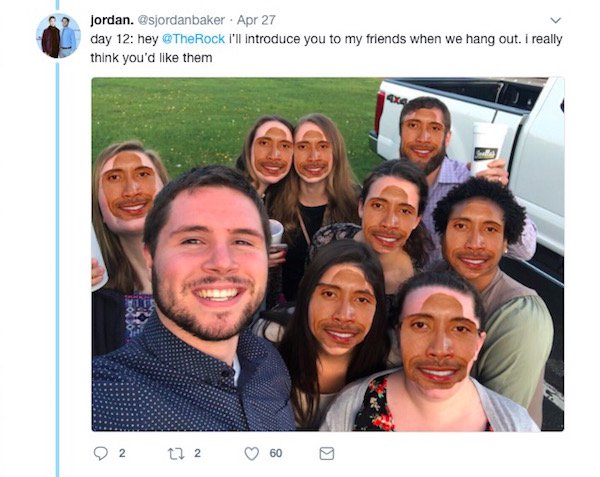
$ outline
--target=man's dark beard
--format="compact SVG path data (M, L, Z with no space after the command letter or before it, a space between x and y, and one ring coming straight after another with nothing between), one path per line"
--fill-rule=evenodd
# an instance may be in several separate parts
M157 307L162 313L165 316L178 326L192 335L204 341L225 341L239 334L249 323L261 304L262 297L255 306L249 304L242 310L242 318L233 329L225 333L214 333L204 328L198 320L184 309L180 309L174 304L175 298L171 293L167 292L168 296L163 296L163 291L161 288L161 284L153 266L152 271L152 286L154 299ZM221 316L217 315L218 318L225 319L226 313Z
M439 153L432 157L427 163L422 170L426 176L427 176L437 169L441 164L446 156L446 150L445 145L440 149ZM401 159L406 159L411 160L402 153L402 148L400 148L400 155ZM420 167L422 166L417 163L414 163Z
M436 170L441 164L446 155L445 146L438 154L434 156L429 160L425 166L424 171L425 175L427 176Z

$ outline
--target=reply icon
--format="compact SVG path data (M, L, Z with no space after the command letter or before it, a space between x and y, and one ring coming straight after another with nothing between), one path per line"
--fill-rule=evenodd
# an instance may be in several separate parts
M102 446L98 446L94 448L94 456L96 456L99 460L100 461L105 458L108 454L108 449Z

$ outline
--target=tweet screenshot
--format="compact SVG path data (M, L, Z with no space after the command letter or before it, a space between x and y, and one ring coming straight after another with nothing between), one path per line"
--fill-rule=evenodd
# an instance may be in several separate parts
M599 334L594 297L595 243L590 192L594 168L588 149L593 142L594 85L582 59L596 50L581 38L589 18L560 2L528 4L511 0L493 4L460 1L407 5L386 0L369 4L306 1L292 4L262 0L254 2L122 1L87 2L35 0L25 8L9 7L8 18L17 23L8 31L5 106L7 165L17 158L28 182L12 177L2 193L9 222L1 250L10 271L9 321L1 337L0 466L3 475L103 476L243 474L253 476L381 472L420 475L563 475L593 461L589 433L598 424L590 365Z

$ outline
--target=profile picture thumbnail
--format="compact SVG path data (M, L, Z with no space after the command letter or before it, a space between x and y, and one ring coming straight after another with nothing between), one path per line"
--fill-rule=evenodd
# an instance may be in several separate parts
M62 58L72 55L77 48L80 42L81 33L77 23L71 16L59 13L55 13L48 16L41 21L37 29L36 37L39 47L44 54L52 58Z

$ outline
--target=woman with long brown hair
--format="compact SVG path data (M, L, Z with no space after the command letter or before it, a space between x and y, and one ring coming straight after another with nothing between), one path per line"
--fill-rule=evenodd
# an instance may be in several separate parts
M333 121L325 115L316 113L302 117L295 128L294 137L294 166L284 181L280 182L280 191L270 205L271 217L284 224L286 242L289 247L283 270L283 293L288 301L295 300L299 282L303 276L307 254L314 233L322 226L338 222L348 222L359 223L358 211L358 187L347 158L345 145L342 135Z

